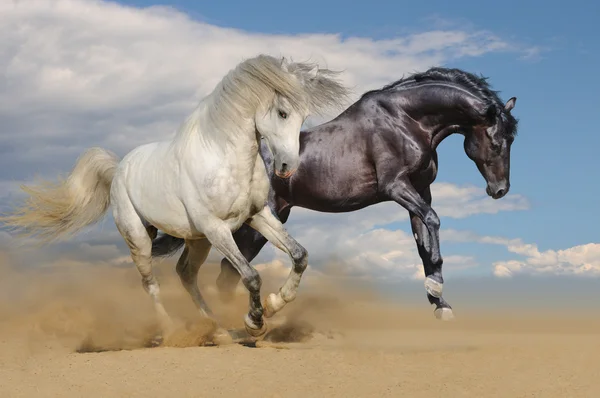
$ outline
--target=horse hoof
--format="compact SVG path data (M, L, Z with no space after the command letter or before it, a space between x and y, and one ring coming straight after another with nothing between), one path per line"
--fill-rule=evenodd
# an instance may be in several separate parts
M262 325L259 327L250 319L248 315L246 315L245 320L245 328L247 333L251 336L257 338L263 336L267 331L267 326L265 322L262 322Z
M247 332L251 337L258 338L266 334L267 331L267 327L264 323L260 329L256 329L252 328L245 324L245 328Z
M441 298L442 296L443 288L443 284L434 280L433 278L427 277L424 284L426 289L427 293L436 298Z
M263 305L264 313L265 318L269 318L279 311L284 307L286 303L283 299L280 294L271 293L267 297Z
M435 308L434 314L437 319L444 321L449 321L453 319L454 319L453 310L450 308L445 307Z

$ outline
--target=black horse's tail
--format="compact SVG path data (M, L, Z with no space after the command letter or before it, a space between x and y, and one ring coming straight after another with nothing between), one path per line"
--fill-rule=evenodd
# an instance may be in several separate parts
M166 257L172 255L185 245L185 239L178 238L165 234L164 234L154 239L152 245L152 257Z

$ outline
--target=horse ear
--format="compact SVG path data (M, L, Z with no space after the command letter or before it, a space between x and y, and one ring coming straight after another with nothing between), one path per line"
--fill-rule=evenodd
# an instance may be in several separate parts
M505 107L505 111L510 112L515 106L517 97L512 97L506 102Z

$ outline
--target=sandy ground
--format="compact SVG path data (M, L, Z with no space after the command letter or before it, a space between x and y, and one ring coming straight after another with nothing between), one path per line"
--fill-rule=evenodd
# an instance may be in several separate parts
M179 323L181 329L161 348L144 348L154 328L151 303L142 290L135 269L70 268L18 273L6 266L1 269L0 320L0 397L364 397L562 397L600 397L600 321L569 311L551 314L499 311L492 315L464 310L454 322L437 322L427 306L410 307L384 301L369 289L345 289L331 282L307 283L296 300L277 316L279 324L262 341L254 344L205 345L213 326L199 319L189 299L170 270L162 272L161 283L167 308ZM239 299L227 306L220 303L212 288L214 275L204 274L208 286L203 287L215 311L222 315L226 327L240 327L248 299L241 289ZM276 286L265 283L263 293Z

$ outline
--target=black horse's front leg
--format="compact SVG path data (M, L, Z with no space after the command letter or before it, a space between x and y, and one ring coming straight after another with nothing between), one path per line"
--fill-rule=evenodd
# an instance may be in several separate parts
M442 298L443 284L442 266L443 260L440 250L439 234L440 222L439 218L431 206L431 193L429 187L420 195L409 181L400 181L394 182L388 190L388 196L409 211L411 219L411 224L419 255L422 260L426 277L425 286L429 302L436 306L434 313L438 319L448 320L453 318L452 307Z

